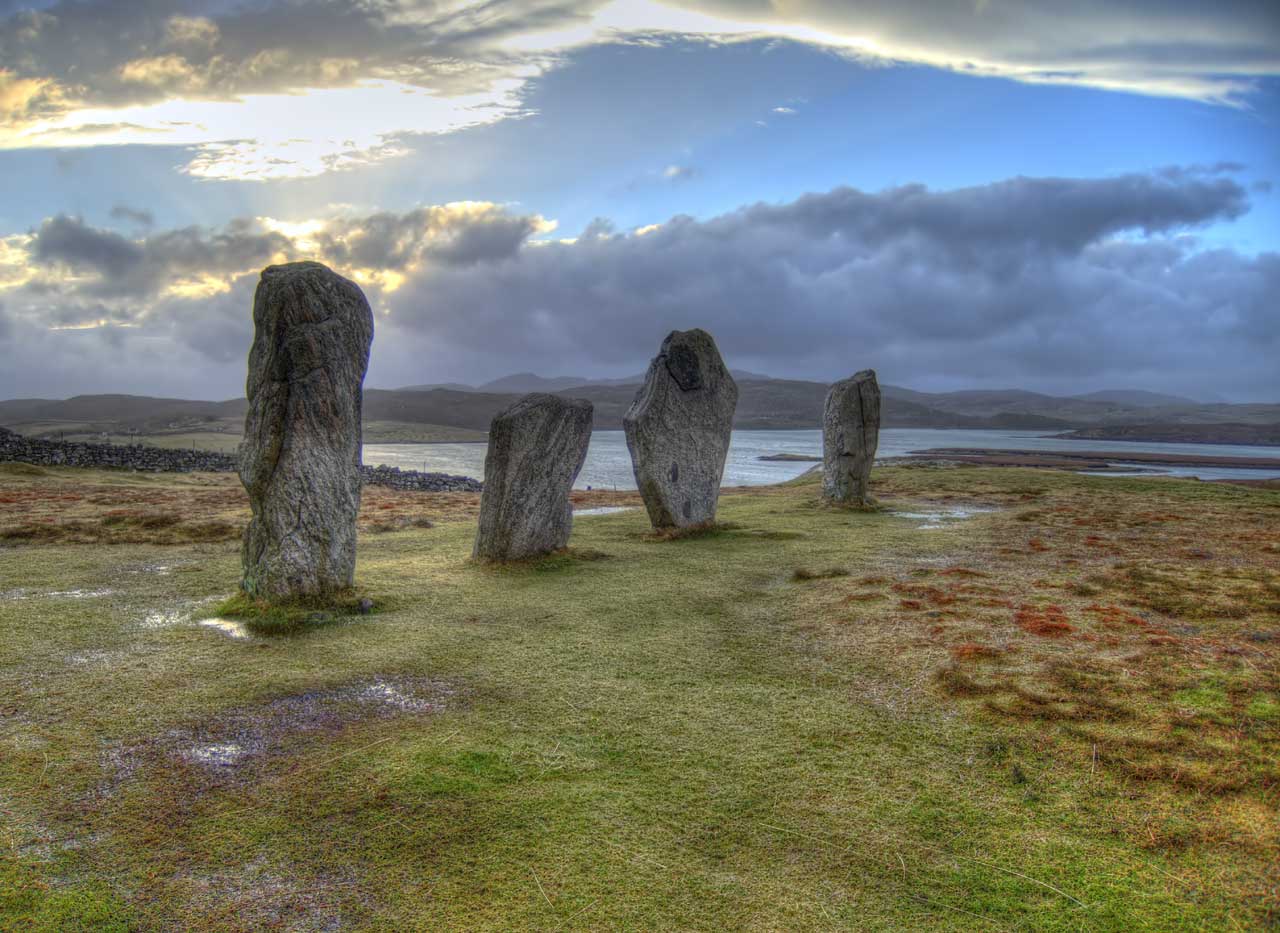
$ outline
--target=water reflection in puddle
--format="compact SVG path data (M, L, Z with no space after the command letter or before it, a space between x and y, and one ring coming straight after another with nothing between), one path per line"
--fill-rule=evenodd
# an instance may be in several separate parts
M248 639L252 637L244 623L236 620L220 618L208 618L200 621L200 625L216 630L229 637L236 639Z
M626 507L618 506L606 506L575 510L573 513L574 517L611 514L636 510L635 506Z
M403 712L423 712L438 711L444 707L440 696L426 697L415 694L378 678L365 686L357 695L359 700L376 704ZM443 695L452 696L452 690L442 691Z
M215 767L228 767L236 765L247 753L246 749L238 743L232 742L211 743L190 748L184 752L184 756L189 760L203 765Z
M943 529L949 525L969 519L977 515L994 512L998 509L972 506L957 507L947 506L941 506L925 511L901 512L891 513L898 517L919 522L917 528L923 530Z
M150 612L138 625L146 629L155 629L171 627L184 623L189 619L189 613L178 610L162 611Z
M124 569L124 572L130 574L144 574L167 575L171 574L175 565L171 564L155 563L145 563Z

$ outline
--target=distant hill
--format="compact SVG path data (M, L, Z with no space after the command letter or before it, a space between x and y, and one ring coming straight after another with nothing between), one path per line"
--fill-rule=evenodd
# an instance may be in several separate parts
M467 384L455 383L445 383L427 384L408 386L403 387L390 391L428 391L434 389L447 389L457 391L476 391L476 387Z
M529 372L514 374L487 382L478 386L456 383L421 384L403 387L394 391L428 391L434 389L449 389L454 391L499 393L560 392L579 386L619 386L630 385L637 386L644 381L645 373L639 373L622 378L594 379L583 377L543 377ZM773 377L749 371L733 369L731 373L736 381L771 381Z
M1114 400L1129 392L1063 398L1022 390L983 390L931 393L884 385L883 424L887 427L911 427L1100 432L1078 436L1125 437L1156 439L1157 432L1177 440L1214 439L1230 443L1267 443L1236 438L1274 436L1269 433L1280 420L1280 404L1207 404L1167 401L1177 397L1137 393L1138 404ZM204 432L238 435L247 405L246 400L207 401L96 394L63 400L23 399L0 402L0 424L32 435L180 435ZM366 389L364 396L365 422L376 427L376 436L396 440L450 437L479 438L494 414L531 389L492 391L479 387L420 386L394 390ZM739 399L734 426L745 429L818 428L827 388L827 383L779 379L738 371ZM582 384L571 377L544 378L531 374L519 374L494 381L501 385L519 385L591 400L595 407L594 424L599 429L617 429L636 392L640 377Z
M1170 395L1142 390L1120 389L1118 390L1103 390L1071 397L1087 401L1107 402L1132 407L1148 407L1188 405L1193 406L1201 403L1187 397Z
M248 404L244 399L237 399L218 402L128 395L106 394L76 396L65 400L23 399L0 402L0 424L11 425L27 422L65 422L71 424L122 424L140 430L160 429L176 423L214 422L227 417L243 417Z
M1179 443L1201 443L1252 446L1257 445L1280 446L1280 422L1269 424L1222 423L1212 424L1144 424L1101 426L1080 429L1056 436L1066 438L1086 440L1093 439Z
M554 392L576 386L585 384L590 380L579 376L543 377L527 372L515 374L490 381L477 387L478 392L504 393Z

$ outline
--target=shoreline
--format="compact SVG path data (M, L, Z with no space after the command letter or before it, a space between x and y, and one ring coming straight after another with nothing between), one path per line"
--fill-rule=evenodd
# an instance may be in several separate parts
M1132 464L1141 469L1145 467L1220 468L1269 470L1280 470L1280 457L1250 457L1163 453L1144 451L1046 451L981 448L931 448L908 453L909 460L943 460L959 463L988 466L1015 466L1068 469L1091 472L1119 472L1121 464Z

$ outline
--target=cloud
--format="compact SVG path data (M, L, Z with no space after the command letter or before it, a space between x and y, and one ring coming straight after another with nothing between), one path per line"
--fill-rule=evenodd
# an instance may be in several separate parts
M136 239L88 225L82 219L60 215L45 221L33 233L29 248L30 259L40 275L35 281L43 288L56 290L67 297L86 296L96 300L111 298L146 299L168 292L193 290L197 293L224 290L229 278L293 254L295 245L283 234L258 228L250 221L235 222L216 232L195 227L166 231Z
M462 266L511 257L534 233L550 231L555 227L540 217L512 215L499 206L488 202L457 202L449 205L420 208L401 214L386 212L350 219L338 219L328 223L315 238L323 256L340 266L399 271L425 262Z
M855 4L802 0L782 4L754 0L675 0L684 9L711 15L738 28L845 48L860 54L1036 83L1067 84L1220 103L1237 103L1254 88L1257 77L1280 75L1280 8L1253 0L1225 0L1210 5L1188 0L1155 4L1137 1L1064 5L1053 0L1022 0L1016 3L899 2L895 0L864 0Z
M688 180L697 174L696 170L692 167L673 164L667 166L662 173L663 178L672 182Z
M144 0L133 4L104 0L60 0L39 11L18 10L0 21L0 148L168 143L199 147L187 170L202 177L263 179L306 176L390 158L406 151L394 141L400 134L450 131L520 114L517 91L548 64L544 54L511 54L499 46L508 35L581 16L573 5L530 0L492 7L486 16L463 16L452 4L315 0L235 5L207 4L206 15L194 15L184 0Z
M143 209L137 209L124 205L115 205L110 209L109 216L114 219L128 221L141 227L148 228L154 225L154 215L150 211Z
M531 358L554 368L613 375L638 368L669 329L705 326L734 365L802 378L832 379L869 364L890 381L924 388L1018 385L1049 390L1130 385L1194 395L1207 391L1275 400L1280 394L1274 363L1280 338L1274 324L1274 296L1280 288L1280 255L1203 249L1193 234L1200 226L1240 217L1248 208L1247 193L1233 178L1205 169L1125 175L1102 179L1024 178L942 192L914 184L872 193L845 187L776 204L756 203L705 221L681 215L625 234L597 218L576 239L550 240L551 221L482 201L289 223L249 217L215 230L187 228L132 238L67 217L53 217L29 234L0 238L0 287L15 344L43 351L38 372L20 362L10 381L48 379L64 359L65 391L122 390L102 380L114 371L133 391L146 374L152 391L174 391L193 379L197 396L237 392L251 329L248 310L260 266L292 258L319 258L363 284L379 316L370 384L397 385L527 369ZM174 361L125 375L95 359L86 331L65 332L70 343L55 340L50 326L110 331L112 356L152 361L157 347L169 346Z
M443 347L456 364L506 368L530 358L606 372L632 367L672 328L707 327L738 365L825 380L871 364L909 385L934 383L1086 386L1139 381L1170 390L1187 381L1253 395L1280 395L1272 359L1276 349L1271 292L1280 282L1280 260L1270 253L1253 259L1227 251L1200 253L1185 230L1240 215L1247 207L1245 192L1233 180L1206 176L1173 181L1156 174L1100 179L1020 179L942 193L911 185L874 194L843 188L781 204L756 204L706 221L681 216L646 231L526 247L514 256L479 268L447 268L410 278L391 299L388 326L424 347Z
M535 215L517 215L489 202L456 202L397 213L383 212L360 216L344 215L291 224L264 217L239 218L218 229L190 227L132 236L88 224L82 218L60 215L48 219L28 234L0 238L0 292L10 296L15 310L30 327L59 328L135 327L150 338L175 339L221 363L241 350L250 325L244 311L260 270L269 264L307 258L321 259L356 279L376 296L393 293L409 273L423 275L436 268L463 268L513 257L532 236L553 231L555 224ZM149 214L118 206L111 215L139 221L150 220Z
M312 176L384 161L410 152L407 136L449 132L526 115L530 84L584 48L609 43L651 44L682 35L713 45L773 38L817 46L866 62L906 62L1034 83L1066 84L1240 105L1264 77L1280 75L1280 14L1273 5L1244 0L1151 4L1142 0L1069 6L1042 0L1013 4L901 3L884 0L842 5L809 0L781 4L752 0L520 0L475 4L452 0L265 0L252 4L151 0L58 0L0 16L0 148L168 143L194 148L185 170L202 178L266 180Z

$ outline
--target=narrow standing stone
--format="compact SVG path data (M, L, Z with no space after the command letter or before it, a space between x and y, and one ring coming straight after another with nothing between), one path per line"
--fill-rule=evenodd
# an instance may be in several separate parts
M249 358L247 388L248 406L238 472L250 498L252 517L244 536L242 589L249 595L273 600L333 594L352 585L356 551L356 521L361 495L362 387L374 331L371 308L358 286L317 262L299 262L264 268L253 300L255 335Z
M848 379L833 384L826 396L823 421L824 478L823 489L825 498L832 502L862 505L870 504L868 489L870 472L875 458L880 422L881 396L874 370L863 370Z
M592 427L593 405L585 399L568 399L544 393L529 393L494 417L490 427L478 531L472 555L488 560L515 560L555 551L567 546L572 528L572 508L568 496L586 457Z
M714 522L721 480L739 391L710 334L700 329L670 332L650 365L644 383L622 421L637 483L654 528L687 527Z

